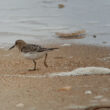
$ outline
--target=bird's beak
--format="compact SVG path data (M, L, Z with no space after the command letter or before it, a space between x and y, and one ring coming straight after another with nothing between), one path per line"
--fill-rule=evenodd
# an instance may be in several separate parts
M13 49L15 46L14 44L13 46L9 48L9 50Z

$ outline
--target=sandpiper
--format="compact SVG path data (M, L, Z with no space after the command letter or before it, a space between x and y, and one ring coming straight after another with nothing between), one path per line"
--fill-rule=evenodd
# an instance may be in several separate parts
M29 44L22 40L16 40L15 44L10 48L9 49L9 50L15 47L17 47L23 55L25 58L32 60L34 64L34 68L32 69L28 69L31 71L35 71L36 69L36 61L35 60L42 58L44 56L45 56L44 63L44 64L47 68L48 66L46 62L47 56L48 51L50 50L59 49L57 48L44 48L39 45L31 44Z

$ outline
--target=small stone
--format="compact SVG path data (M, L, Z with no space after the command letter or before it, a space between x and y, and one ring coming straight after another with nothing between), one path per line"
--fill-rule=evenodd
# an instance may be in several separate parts
M18 103L16 106L16 107L23 108L24 106L24 104L22 103Z
M57 91L69 91L73 88L70 86L66 86L61 88Z
M92 91L88 90L84 92L86 93L84 94L88 94L88 95L92 94Z

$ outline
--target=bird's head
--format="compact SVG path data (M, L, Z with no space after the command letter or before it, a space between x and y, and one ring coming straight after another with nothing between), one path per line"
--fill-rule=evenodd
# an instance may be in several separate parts
M9 50L14 49L12 48L17 47L20 51L21 49L25 44L26 46L26 42L25 42L22 40L16 40L14 45L13 46L9 48Z

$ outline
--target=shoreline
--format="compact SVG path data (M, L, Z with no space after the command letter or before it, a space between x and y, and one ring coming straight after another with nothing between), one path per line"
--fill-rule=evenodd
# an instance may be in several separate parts
M101 44L103 45L99 44L89 44L78 42L80 43L72 41L68 40L70 39L57 38L57 36L55 40L55 38L50 40L42 40L38 41L40 40L32 42L32 39L31 41L29 40L25 41L28 43L39 45L44 46L48 46L46 47L51 46L59 46L66 45L64 46L69 45L78 45L83 46L87 46L91 47L89 46L94 47L101 47L110 48L110 45L108 45L104 44L106 45ZM14 44L14 42L10 43L8 43L4 42L6 43L1 43L0 46L0 51L1 49L5 49L5 50L9 48L10 46Z

